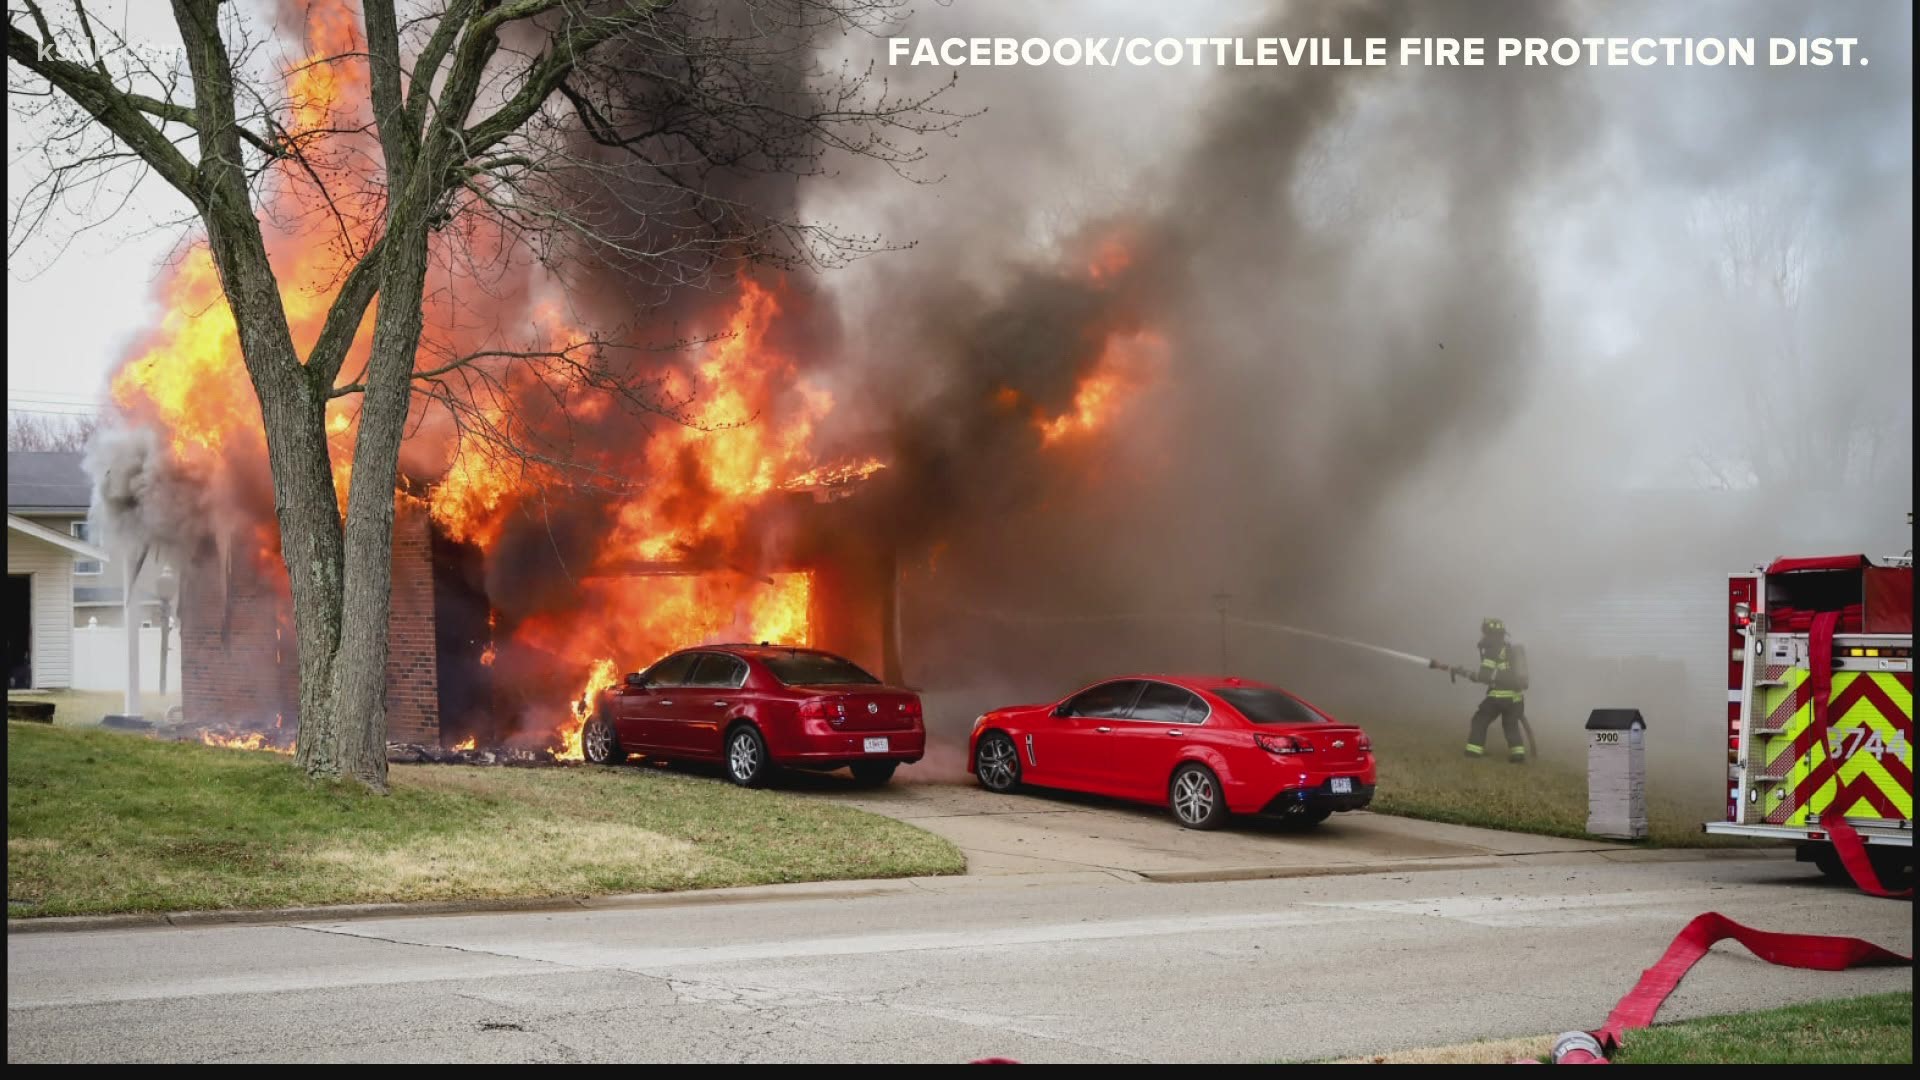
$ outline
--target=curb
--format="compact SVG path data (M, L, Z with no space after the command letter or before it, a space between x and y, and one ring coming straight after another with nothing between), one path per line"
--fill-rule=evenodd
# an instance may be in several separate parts
M1791 856L1791 852L1720 849L1655 849L1636 851L1611 848L1574 848L1437 858L1394 862L1308 865L1254 866L1195 870L1139 871L1140 879L1156 884L1176 884L1424 872L1489 868L1512 862L1529 862L1548 859L1563 863L1570 855L1590 864L1609 863L1680 862L1773 859Z
M90 915L8 919L7 935L224 926L338 922L461 914L562 912L823 898L840 899L916 891L922 887L914 882L928 879L873 879L843 882L812 882L673 892L622 894L591 897L553 897L289 907L282 908Z
M563 897L512 898L174 912L7 918L7 935L339 922L467 914L569 912L824 899L846 899L895 894L1052 885L1132 883L1179 884L1480 869L1531 856L1589 855L1601 861L1695 861L1784 858L1792 852L1734 849L1664 849L1622 852L1611 848L1473 856L1389 863L1234 867L1217 869L1144 871L1089 870L1030 874L961 875L776 884L702 890Z
M1498 865L1498 860L1493 858L1471 857L1460 861L1434 861L1372 864L1339 864L1315 866L1261 866L1183 871L1142 871L1139 875L1148 882L1159 884L1186 884L1298 878L1384 874L1465 869L1483 869Z

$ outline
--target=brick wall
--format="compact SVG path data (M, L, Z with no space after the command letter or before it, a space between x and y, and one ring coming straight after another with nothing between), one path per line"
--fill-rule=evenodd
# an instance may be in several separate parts
M179 605L182 707L185 717L193 722L229 724L250 729L272 729L278 722L291 727L297 711L297 663L290 617L280 588L272 579L273 571L237 542L224 567L219 552L209 545L182 575Z
M439 704L435 633L434 575L428 514L410 503L403 503L396 515L392 562L392 583L387 680L387 719L389 740L432 744L439 741Z
M280 719L289 727L297 722L298 657L282 572L277 563L265 565L237 545L224 571L217 553L209 547L183 576L180 620L182 709L188 721L269 729ZM404 504L396 515L387 679L387 719L389 740L432 743L439 739L438 696L434 628L434 572L427 515L415 507Z

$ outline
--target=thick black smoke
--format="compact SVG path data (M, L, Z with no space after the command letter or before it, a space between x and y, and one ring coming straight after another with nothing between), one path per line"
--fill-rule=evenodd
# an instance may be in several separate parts
M854 181L814 191L809 204L918 239L915 255L830 279L850 342L839 376L894 453L888 521L918 556L908 586L907 668L965 722L977 708L1064 693L1078 682L1129 669L1220 669L1281 680L1361 720L1414 717L1461 729L1472 699L1426 676L1240 623L1281 620L1465 660L1482 614L1502 614L1531 646L1544 685L1533 696L1549 750L1571 748L1588 707L1636 703L1712 765L1722 576L1781 553L1829 547L1898 552L1911 473L1910 13L1895 3L1831 11L1800 6L1412 3L1285 4L1243 25L1210 8L1120 16L1100 6L977 5L926 10L904 31L915 35L1471 37L1710 34L1859 36L1874 59L1870 68L1638 69L977 69L962 74L962 96L990 107L937 162L949 175L931 194ZM1059 415L1113 333L1136 326L1164 337L1167 363L1095 442L1043 449L1028 416L990 407L1002 386ZM1132 253L1119 277L1089 280L1087 261L1114 236Z

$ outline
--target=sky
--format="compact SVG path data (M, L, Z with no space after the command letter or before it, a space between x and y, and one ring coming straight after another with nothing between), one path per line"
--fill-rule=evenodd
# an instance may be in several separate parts
M99 402L108 378L156 314L152 288L187 233L176 224L186 202L159 179L129 172L90 202L73 204L74 215L38 236L16 241L10 230L7 291L8 408L72 410L75 403ZM118 27L127 40L169 49L179 44L168 5L123 1L88 5L98 19ZM39 173L34 143L45 129L9 110L7 119L9 208ZM95 208L119 204L119 210L88 229L72 227Z

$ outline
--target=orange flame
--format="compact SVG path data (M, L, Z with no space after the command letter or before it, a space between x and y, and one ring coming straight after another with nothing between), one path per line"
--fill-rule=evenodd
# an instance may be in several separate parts
M812 576L780 566L748 530L768 501L806 491L837 493L886 467L878 458L816 456L815 433L835 405L832 395L804 379L799 364L770 335L787 298L782 282L741 277L729 304L693 335L715 335L688 363L660 372L667 400L683 402L686 424L657 423L633 446L598 448L600 472L637 481L617 492L606 518L604 540L571 612L527 618L513 632L516 639L588 672L586 689L554 732L561 758L579 759L582 713L621 670L612 658L637 665L674 648L725 639L811 643ZM161 431L175 460L213 481L232 463L266 459L260 411L210 252L203 242L187 250L159 287L163 316L112 379L112 396L126 415ZM350 0L306 0L304 59L283 73L291 106L281 121L290 139L312 141L311 165L345 175L379 168L379 148L365 130L370 90L357 11ZM296 347L304 353L318 337L348 260L363 251L380 214L375 177L337 187L374 192L336 216L308 177L289 174L262 206L263 230ZM408 429L408 470L439 475L429 488L398 491L397 497L421 500L444 533L491 551L516 513L564 479L553 469L456 436L447 422L416 413ZM493 373L502 392L470 404L469 425L512 427L514 395L558 393L560 410L575 420L603 416L612 400L580 376L557 387L524 376L522 367L507 363ZM333 402L324 421L335 492L343 510L353 473L358 401L350 395ZM560 307L530 299L523 311L554 350L571 349L585 338ZM349 349L340 380L358 380L370 348L371 315ZM263 520L253 550L278 578L279 541L273 521ZM247 736L203 736L217 745L255 746ZM498 653L490 639L480 659L492 666ZM422 355L456 343L430 339Z
M592 715L603 692L612 687L616 682L618 669L613 660L602 658L593 663L586 683L579 698L571 704L572 717L556 733L560 745L552 751L558 760L578 761L584 759L581 740L581 734L586 720Z
M837 486L865 479L888 467L885 463L875 457L867 460L813 468L784 482L783 487L790 489L799 489Z
M230 749L270 752L289 755L293 752L291 748L283 747L274 744L261 732L245 732L237 734L224 734L203 728L198 734L199 739L204 745Z
M1037 412L1033 425L1039 431L1043 445L1050 446L1078 439L1100 431L1128 406L1137 392L1161 364L1165 341L1150 332L1110 338L1097 364L1079 381L1070 410L1052 417Z
M477 746L477 737L470 735L468 738L457 744L451 748L457 751L468 751L475 750Z

